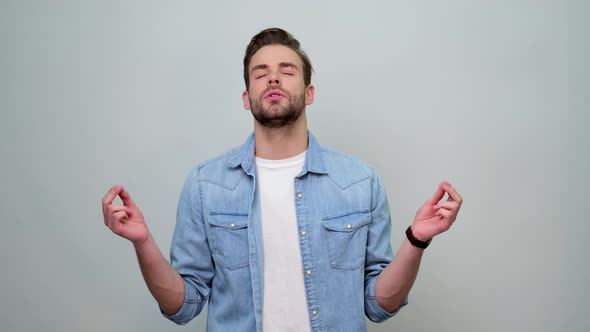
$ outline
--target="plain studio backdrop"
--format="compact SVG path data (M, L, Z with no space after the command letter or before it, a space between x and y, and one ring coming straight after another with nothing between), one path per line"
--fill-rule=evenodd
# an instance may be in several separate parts
M384 1L380 2L176 1L2 1L0 7L0 147L1 151L0 220L0 330L10 331L204 331L207 311L182 328L162 318L142 279L131 244L111 233L103 224L100 199L113 184L125 185L143 212L151 231L167 258L181 185L193 166L243 142L254 126L251 114L242 108L242 55L251 37L264 28L280 25L300 40L315 66L316 101L308 108L309 126L320 142L362 159L375 167L384 180L392 211L392 247L397 250L418 207L431 196L440 181L449 180L464 197L464 205L452 230L436 238L427 250L407 308L383 324L368 323L369 331L590 331L590 276L588 199L590 163L588 137L590 94L588 1Z

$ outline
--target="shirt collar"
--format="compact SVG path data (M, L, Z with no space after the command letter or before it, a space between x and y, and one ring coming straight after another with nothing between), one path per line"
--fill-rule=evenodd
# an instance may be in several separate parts
M323 159L321 146L310 131L308 129L308 149L303 171L300 175L305 175L308 171L313 173L326 174L327 172ZM252 167L254 164L255 134L251 133L247 139L237 150L233 157L228 160L227 165L230 167L237 167L241 165L242 169L248 174L252 175Z

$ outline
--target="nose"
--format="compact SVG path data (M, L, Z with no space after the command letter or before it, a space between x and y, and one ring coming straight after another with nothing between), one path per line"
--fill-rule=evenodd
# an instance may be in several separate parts
M275 73L271 73L269 77L268 85L280 85L280 82L278 77Z

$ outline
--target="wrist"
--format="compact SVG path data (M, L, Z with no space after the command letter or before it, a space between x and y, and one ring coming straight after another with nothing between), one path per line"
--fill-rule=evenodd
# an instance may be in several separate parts
M153 239L150 232L148 230L147 236L143 239L132 241L133 245L137 252L138 251L142 251L143 249L144 248L149 245L150 242L154 240Z
M416 236L412 229L412 226L409 226L406 230L406 236L409 242L414 246L418 248L425 249L429 246L432 240L432 238L428 239L424 239L424 237L419 234Z

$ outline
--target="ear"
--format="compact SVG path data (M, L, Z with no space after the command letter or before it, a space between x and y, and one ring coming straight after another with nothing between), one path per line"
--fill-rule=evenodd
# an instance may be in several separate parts
M306 105L308 105L312 104L314 100L314 96L315 88L311 83L305 90L305 99Z
M243 104L244 105L244 109L249 110L250 110L250 106L249 97L247 90L244 90L242 94Z

